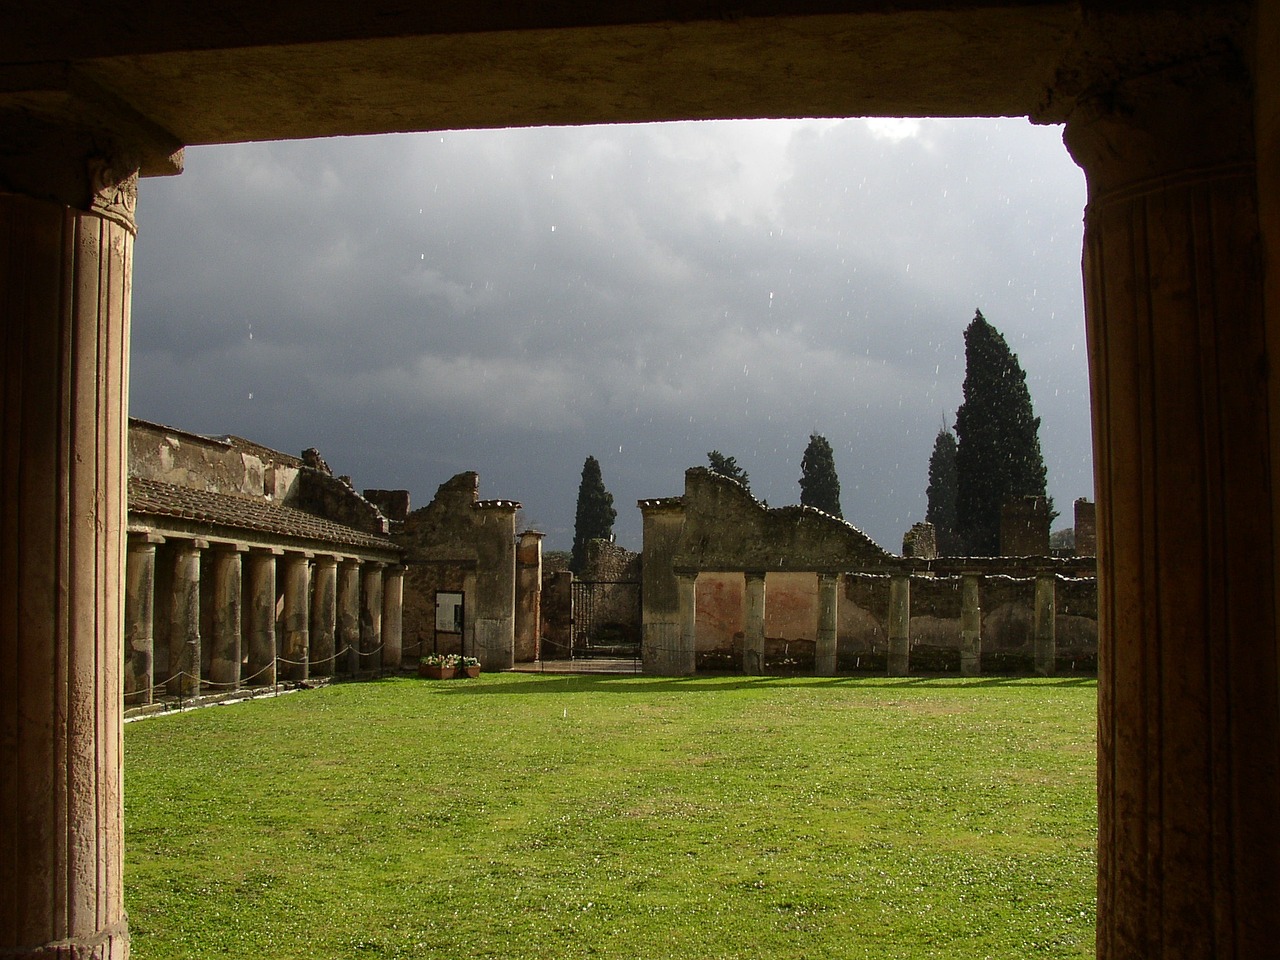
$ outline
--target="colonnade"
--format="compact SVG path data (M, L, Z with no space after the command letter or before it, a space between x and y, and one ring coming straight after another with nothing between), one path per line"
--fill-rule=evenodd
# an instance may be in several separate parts
M125 613L124 698L126 706L148 705L157 694L188 697L204 691L218 692L344 673L400 669L402 656L403 566L383 560L271 546L261 546L150 532L130 532L127 547Z
M675 675L692 675L696 668L697 572L676 572L677 622L665 635L676 638L676 645L662 659L666 670ZM889 676L907 676L910 671L911 570L890 573L887 625ZM842 573L818 572L818 584L814 673L819 676L835 676L838 662L839 587ZM742 672L750 676L764 673L766 603L766 573L762 570L744 572ZM1056 575L1050 571L1035 574L1032 650L1035 673L1044 676L1053 675L1056 655ZM962 676L976 676L981 674L981 584L985 574L974 572L961 573L960 660ZM646 651L646 662L650 662L650 651Z

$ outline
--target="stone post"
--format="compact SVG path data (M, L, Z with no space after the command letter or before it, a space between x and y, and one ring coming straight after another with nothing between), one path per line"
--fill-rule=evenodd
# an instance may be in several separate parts
M129 536L126 570L124 691L125 704L130 706L151 704L153 697L155 560L157 542L163 542L163 537L147 534Z
M1265 325L1252 98L1262 92L1249 81L1249 68L1227 47L1212 47L1195 61L1135 70L1133 76L1098 85L1097 100L1081 99L1067 124L1065 140L1088 178L1084 266L1094 428L1099 574L1099 863L1097 939L1099 958L1269 958L1280 941L1280 712L1277 665L1274 462L1267 457L1275 422L1269 418L1267 329Z
M1034 662L1035 672L1041 676L1052 676L1055 670L1056 648L1056 577L1052 574L1041 574L1036 576L1033 630Z
M125 464L131 286L137 163L76 156L71 138L44 140L8 128L30 114L21 107L8 110L3 153L35 178L65 174L75 183L31 186L30 197L0 192L0 417L5 483L0 512L0 634L4 650L0 679L0 933L0 955L18 957L95 956L117 960L128 955L128 932L122 897L122 730L126 491ZM7 166L0 174L6 190L18 190ZM102 136L97 149L112 150L112 137Z
M383 581L382 616L383 657L382 662L385 669L397 673L402 667L403 600L404 566L396 564L388 567Z
M680 648L680 620L677 583L672 567L673 556L682 531L684 513L681 498L638 501L643 517L642 575L642 656L644 673L666 677L680 675L686 670L677 655Z
M310 609L310 555L303 553L290 552L285 555L283 562L283 631L280 640L280 674L283 679L298 682L308 680L310 643L309 629Z
M474 611L474 607L477 590L477 578L474 570L463 573L463 587L464 601L463 605L464 617L460 643L462 651L465 655L479 657L476 636L476 619Z
M696 671L696 588L697 574L679 573L675 575L677 590L679 624L678 647L672 652L669 663L674 675L683 676L693 675Z
M743 673L749 676L758 676L764 673L766 597L766 573L762 571L746 573L744 587L744 638L742 667Z
M530 662L539 658L541 610L542 572L542 541L544 534L530 530L520 533L516 554L515 662Z
M838 588L840 581L840 575L823 573L818 575L818 609L817 640L815 650L815 675L827 677L835 676L837 670L838 648Z
M254 549L249 553L247 619L245 631L248 646L247 673L241 678L243 685L254 686L274 685L276 681L276 556L283 552L278 550Z
M890 593L888 639L888 675L892 677L903 677L909 675L910 644L910 576L906 574L893 574L890 578Z
M343 672L353 676L358 672L360 647L360 572L361 562L354 559L344 559L338 567L337 588L337 662L343 665Z
M977 676L981 674L981 625L980 586L981 578L978 574L964 573L962 577L960 669L962 676Z
M381 671L383 659L382 618L382 563L367 560L363 565L361 600L359 616L360 620L360 670Z
M471 608L474 612L474 653L485 671L510 670L515 662L516 555L515 544L516 513L519 505L513 500L479 501L476 506L476 590Z
M202 540L174 541L174 573L173 578L169 661L171 677L168 683L168 692L172 695L189 697L200 693L201 652L200 619L200 552L208 543Z
M208 678L219 690L239 688L242 659L242 563L239 549L231 545L219 545L212 550L212 616L210 672Z
M312 675L329 677L335 673L335 644L337 628L337 558L329 555L319 555L315 560L312 591L309 662Z

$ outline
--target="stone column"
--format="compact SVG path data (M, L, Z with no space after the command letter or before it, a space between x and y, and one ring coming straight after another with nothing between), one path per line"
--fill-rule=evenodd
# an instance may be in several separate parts
M477 648L475 606L475 600L477 593L477 578L474 571L467 571L463 577L463 618L462 635L459 641L463 655L480 657Z
M1034 663L1035 672L1041 676L1053 676L1055 668L1056 648L1056 578L1051 574L1041 574L1036 576L1033 629Z
M366 561L363 565L361 600L359 616L360 620L360 669L376 671L381 669L383 656L382 621L382 573L383 563Z
M168 684L168 694L185 697L194 696L200 692L201 650L200 621L200 552L208 543L201 540L174 541L174 557L169 658L171 678Z
M390 671L399 672L402 663L403 601L404 567L397 564L388 567L383 580L382 607L383 666Z
M1084 269L1094 423L1099 573L1099 871L1097 929L1099 958L1273 957L1280 937L1280 705L1277 701L1276 573L1267 381L1276 377L1264 326L1251 88L1248 67L1222 49L1196 62L1109 83L1096 101L1080 102L1067 125L1066 143L1088 176Z
M321 676L332 676L335 671L335 644L337 628L337 557L322 555L315 558L312 590L309 662L312 675Z
M243 684L250 686L274 685L276 680L276 558L282 551L271 549L253 549L249 555L247 621L245 631L248 647L246 674L241 678Z
M766 594L766 574L762 572L746 572L744 586L744 639L742 668L744 675L757 676L764 674Z
M126 572L124 685L124 701L127 706L151 704L153 698L154 626L154 598L156 546L164 538L150 534L129 535Z
M680 623L677 582L672 568L673 559L683 528L683 505L679 497L657 500L642 500L638 502L643 517L642 578L642 656L644 673L665 676L680 675L684 668L683 663L677 663L676 655L680 648Z
M128 350L137 163L77 160L67 138L44 154L38 154L39 133L10 131L30 113L19 108L6 113L0 175L6 189L18 189L16 178L66 175L70 183L33 187L30 197L0 192L0 438L4 495L0 500L0 629L4 651L0 676L0 955L11 957L93 956L118 960L128 955L127 925L122 899L122 728L126 494L125 468ZM111 136L103 136L98 149L113 150Z
M353 676L358 672L360 644L360 560L344 559L338 567L337 588L337 663L342 665L343 672Z
M905 574L893 574L890 578L890 590L888 644L888 675L892 677L903 677L909 675L910 627L910 576Z
M962 593L961 622L960 668L962 676L977 676L981 674L981 629L980 584L980 575L967 573L962 575L961 586Z
M679 625L678 646L670 655L669 666L674 676L689 676L696 673L696 574L678 573L675 576L677 591Z
M285 555L283 563L283 634L280 640L280 674L283 679L296 682L305 681L309 676L309 653L310 643L309 630L310 608L310 554L290 552Z
M212 624L210 670L209 680L220 690L239 688L242 659L242 563L239 549L231 545L220 545L212 550Z
M815 651L815 675L829 677L835 675L837 670L838 636L838 588L840 580L839 574L823 574L818 575L818 610L817 639Z
M472 608L474 612L474 655L480 659L482 668L487 671L510 670L514 665L515 650L516 562L515 539L516 514L519 504L512 500L479 501L475 515L477 526L475 532L477 553L476 591Z
M538 659L541 633L542 545L543 534L530 530L520 533L516 554L515 656L515 662L530 662Z

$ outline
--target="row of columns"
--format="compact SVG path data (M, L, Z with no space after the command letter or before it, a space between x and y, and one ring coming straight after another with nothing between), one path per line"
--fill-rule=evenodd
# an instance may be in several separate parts
M253 548L189 538L170 540L172 571L169 602L158 607L169 612L168 675L162 683L169 695L194 696L204 687L232 691L243 685L264 685L363 670L400 669L404 567L381 562L274 548ZM153 534L130 535L126 565L124 697L129 706L151 703L154 696L157 548L166 538ZM209 637L202 637L202 572L209 576ZM208 657L201 657L204 642L209 644Z
M742 669L747 676L764 673L766 592L764 571L744 573L743 612L744 634ZM836 675L838 647L839 574L819 572L815 656L815 672L819 677ZM1048 573L1036 576L1033 622L1033 658L1035 673L1045 676L1053 675L1056 653L1056 577ZM907 676L910 669L910 574L891 574L888 621L888 675ZM696 668L696 573L676 573L679 645L662 659L679 675L693 674ZM980 574L964 574L961 578L961 675L972 676L980 675L981 645Z

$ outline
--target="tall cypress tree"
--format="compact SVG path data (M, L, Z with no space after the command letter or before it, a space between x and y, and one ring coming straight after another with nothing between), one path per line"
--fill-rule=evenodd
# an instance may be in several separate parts
M964 333L966 352L966 373L963 388L964 399L956 415L957 520L962 546L971 555L995 556L999 550L1001 507L1012 496L1046 496L1046 472L1038 438L1039 418L1034 415L1024 372L1003 337L978 311Z
M570 570L580 574L585 566L587 542L594 539L607 539L611 536L613 523L617 513L613 505L613 496L605 488L599 463L593 456L588 456L584 462L576 507L575 530L570 565Z
M927 490L928 507L925 520L934 525L938 552L942 556L956 556L962 551L957 534L957 443L955 435L944 425L937 435L929 463L929 482Z
M840 499L840 483L835 469L833 451L827 439L821 435L811 434L808 445L802 457L802 474L799 481L801 490L801 504L817 508L833 516L842 518Z

